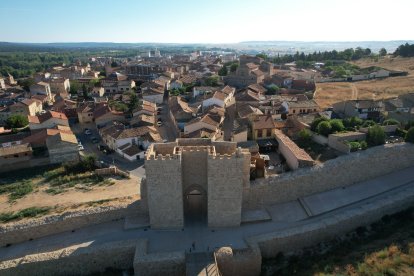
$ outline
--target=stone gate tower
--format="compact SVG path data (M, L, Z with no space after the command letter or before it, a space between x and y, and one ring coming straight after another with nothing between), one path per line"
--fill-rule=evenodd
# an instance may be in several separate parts
M241 221L241 212L243 188L249 186L250 168L250 152L237 148L235 142L215 142L208 139L177 139L176 142L151 145L147 152L145 163L146 175L143 192L148 205L151 228L182 228L189 217L197 216L206 218L209 227L224 227L239 226Z

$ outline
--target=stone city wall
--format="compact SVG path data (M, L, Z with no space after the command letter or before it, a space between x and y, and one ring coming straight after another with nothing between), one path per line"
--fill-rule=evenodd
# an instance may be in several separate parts
M63 232L70 231L91 225L103 223L125 218L127 215L132 214L137 215L146 211L141 209L139 201L132 204L122 204L115 206L105 206L80 210L78 211L66 212L62 214L47 216L31 220L5 224L0 226L0 246L4 246L8 244L13 244L29 240L43 237Z
M319 220L293 228L265 234L250 238L248 242L252 244L256 243L259 247L263 258L268 258L276 257L279 252L290 252L314 245L322 241L326 241L332 239L336 236L344 234L361 226L366 226L379 220L385 215L390 215L414 206L414 189L412 189L402 191L393 195L379 199L374 202L367 203L358 208L353 208Z
M266 206L295 200L301 197L341 187L347 186L398 170L414 165L414 145L405 143L380 146L338 157L316 166L265 178L252 181L250 188L245 188L243 192L243 206L244 210L248 210L262 208Z
M38 276L42 276L51 275L55 276L62 275L89 275L93 273L103 273L107 268L111 268L123 270L130 269L133 263L136 246L136 240L127 240L125 241L112 242L99 245L90 245L86 247L67 248L55 251L31 255L8 261L0 262L0 275L5 276L25 275Z

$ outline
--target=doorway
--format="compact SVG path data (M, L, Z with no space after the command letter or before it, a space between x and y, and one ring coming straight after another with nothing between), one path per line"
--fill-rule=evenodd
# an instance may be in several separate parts
M190 226L205 225L207 222L207 194L203 188L197 185L193 185L186 189L184 195L184 209L185 225Z

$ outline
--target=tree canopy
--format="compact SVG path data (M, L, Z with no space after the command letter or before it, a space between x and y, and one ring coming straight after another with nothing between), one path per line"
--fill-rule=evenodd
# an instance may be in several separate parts
M330 122L328 121L323 121L319 123L317 127L317 133L321 135L327 136L332 133L332 127Z
M221 76L226 76L228 73L227 66L223 66L218 72L218 75Z
M11 115L6 121L6 127L11 129L15 128L19 128L27 126L29 124L28 119L28 118L22 115Z
M395 56L409 57L413 57L414 55L414 44L410 44L406 43L406 44L401 45L395 50L394 55Z

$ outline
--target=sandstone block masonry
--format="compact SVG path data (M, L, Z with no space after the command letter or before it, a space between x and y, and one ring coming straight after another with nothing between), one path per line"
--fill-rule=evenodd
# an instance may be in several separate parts
M207 219L209 227L218 227L239 226L241 221L241 208L243 189L249 186L249 176L250 152L237 148L235 142L214 142L209 139L178 139L174 143L154 144L148 149L145 163L146 169L146 175L145 188L147 192L145 197L148 205L151 228L180 228L184 226L184 218L186 202L190 192L197 190L201 197L206 197L207 207Z
M399 170L414 165L414 144L401 143L374 147L367 150L353 153L336 158L311 168L306 168L292 172L257 180L250 183L250 187L243 190L243 209L247 210L263 208L270 205L291 201L309 195L341 187L348 186Z

